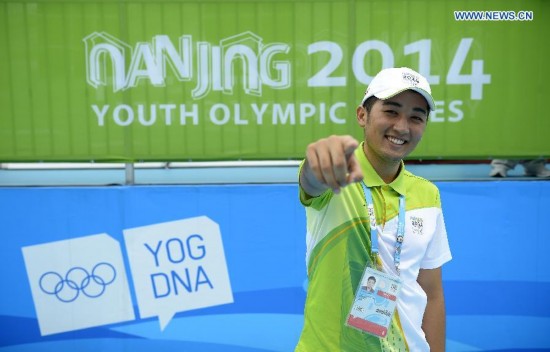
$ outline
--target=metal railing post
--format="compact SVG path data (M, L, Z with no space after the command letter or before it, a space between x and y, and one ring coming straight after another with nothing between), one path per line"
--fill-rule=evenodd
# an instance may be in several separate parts
M125 184L127 185L131 185L135 184L135 180L134 165L133 163L125 163Z

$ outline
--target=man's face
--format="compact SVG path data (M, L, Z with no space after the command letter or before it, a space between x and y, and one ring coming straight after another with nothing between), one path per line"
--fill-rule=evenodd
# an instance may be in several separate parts
M367 288L372 289L374 287L375 281L371 279L370 278L367 282Z
M364 107L359 107L357 111L357 116L359 124L364 128L365 138L365 150L368 156L372 156L379 160L387 162L396 162L401 160L413 151L421 139L425 130L428 116L426 100L419 93L408 90L385 100L379 100L375 102L369 114Z

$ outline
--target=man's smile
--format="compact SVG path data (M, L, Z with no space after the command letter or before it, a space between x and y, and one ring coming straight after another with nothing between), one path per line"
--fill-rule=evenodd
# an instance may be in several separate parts
M405 144L406 142L405 140L390 136L385 137L392 143L394 144L401 145Z

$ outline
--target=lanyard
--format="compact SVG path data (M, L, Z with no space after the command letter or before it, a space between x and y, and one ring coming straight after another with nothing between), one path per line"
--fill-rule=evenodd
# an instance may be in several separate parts
M364 191L370 223L371 235L371 254L373 255L375 263L379 254L378 237L378 231L376 222L376 218L374 210L374 204L370 188L363 182L361 182ZM394 263L397 273L400 274L399 264L400 266L400 255L405 233L405 197L401 194L399 197L399 205L398 226L395 246L394 259Z

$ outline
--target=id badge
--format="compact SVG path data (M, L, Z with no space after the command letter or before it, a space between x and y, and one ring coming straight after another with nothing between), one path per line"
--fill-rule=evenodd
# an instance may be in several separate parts
M385 273L369 267L367 267L364 272L358 288L356 294L354 301L349 314L346 320L346 325L358 329L362 331L382 338L386 337L388 329L395 311L398 297L401 289L402 283L400 278L391 274Z

